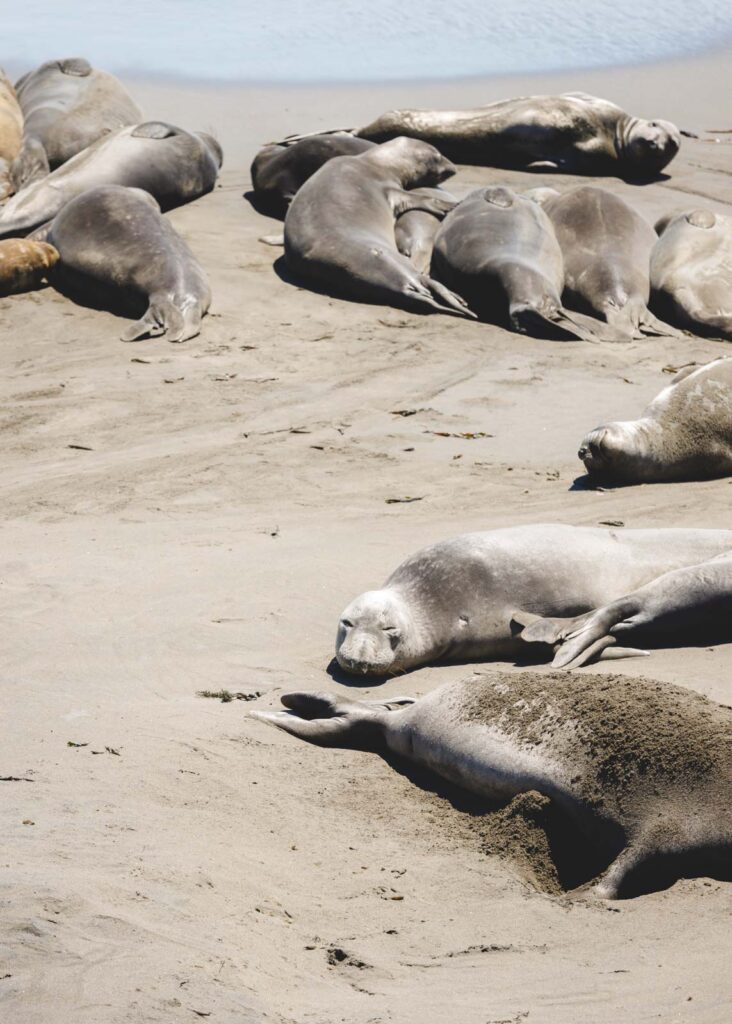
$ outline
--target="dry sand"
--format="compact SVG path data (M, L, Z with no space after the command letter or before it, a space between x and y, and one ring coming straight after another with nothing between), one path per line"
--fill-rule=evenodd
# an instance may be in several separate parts
M725 343L690 338L598 345L544 342L476 324L330 299L293 286L272 270L279 253L257 241L277 228L245 202L249 162L259 144L293 131L361 123L389 106L470 104L528 91L582 89L615 99L634 113L671 118L687 128L731 128L728 54L667 65L520 80L295 90L128 83L148 115L219 132L227 156L216 192L170 216L210 273L215 301L200 337L180 347L159 338L128 346L117 340L125 322L108 313L76 306L52 290L2 300L2 657L4 736L0 774L32 781L3 782L0 1018L10 1024L219 1022L541 1024L729 1021L732 885L701 879L618 905L537 892L510 861L489 855L454 824L461 812L368 753L316 749L244 717L245 704L198 698L202 688L258 693L257 706L271 706L285 689L338 687L327 673L338 613L354 594L380 583L403 557L425 543L467 530L541 521L729 528L732 481L644 486L606 492L569 489L582 468L574 453L584 432L604 420L632 417L671 379L665 369L729 352ZM606 182L652 219L665 210L700 204L727 211L732 200L732 146L686 140L668 180L641 188ZM676 682L729 703L732 646L709 649L680 648L621 663L621 672ZM420 694L471 669L442 665L362 692ZM495 181L571 184L572 180L465 167L449 187L457 191ZM433 431L490 433L472 441L437 436Z

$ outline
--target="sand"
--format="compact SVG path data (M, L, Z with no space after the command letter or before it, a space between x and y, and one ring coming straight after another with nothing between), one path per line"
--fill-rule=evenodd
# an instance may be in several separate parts
M536 341L482 325L341 301L299 289L277 274L278 251L257 241L278 228L245 202L249 163L259 144L293 131L361 123L390 106L470 104L520 92L576 88L608 96L640 115L667 117L690 129L731 128L727 54L663 65L530 79L299 90L127 83L147 114L218 132L227 155L220 185L212 194L170 215L210 273L215 300L200 337L178 347L158 338L127 346L118 339L126 322L107 312L76 306L52 290L0 300L3 474L2 657L4 736L0 774L30 781L3 782L1 1019L16 1024L111 1024L208 1020L214 1022L542 1024L729 1020L732 885L703 879L683 881L669 890L618 904L538 891L515 865L440 825L463 812L371 754L314 748L244 717L248 702L197 697L202 689L242 691L267 708L287 689L341 688L328 674L337 616L353 595L378 584L416 547L463 531L542 521L595 525L729 527L732 481L642 486L603 492L571 489L582 468L575 451L587 430L609 419L635 418L678 366L728 353L724 342L687 338L598 345ZM668 180L641 188L606 182L649 217L692 204L727 211L732 200L732 146L686 139ZM669 680L729 704L732 647L670 649L599 670ZM419 694L466 673L464 666L440 666L360 692ZM520 174L465 167L449 187L460 193L481 182L526 182ZM544 176L529 182L568 185L573 179ZM471 440L435 434L489 433Z

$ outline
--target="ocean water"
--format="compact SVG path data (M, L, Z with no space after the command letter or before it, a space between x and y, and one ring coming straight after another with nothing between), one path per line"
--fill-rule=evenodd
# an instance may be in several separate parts
M113 5L95 0L71 0L67 3L20 0L3 10L3 45L0 60L13 74L55 57L85 56L98 66L120 73L152 76L269 83L427 79L586 68L647 62L710 49L732 39L732 0L494 0L420 0L205 0L124 0Z

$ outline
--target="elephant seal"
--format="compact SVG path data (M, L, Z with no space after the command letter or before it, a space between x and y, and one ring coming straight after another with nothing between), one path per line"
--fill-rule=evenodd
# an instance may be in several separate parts
M355 137L348 133L336 133L329 135L313 136L292 144L274 144L263 147L256 156L251 166L252 185L256 197L269 213L284 217L290 203L301 186L325 163L336 156L357 155L371 148L376 144Z
M529 627L537 617L574 617L614 601L671 571L701 564L732 550L732 531L682 529L610 530L554 524L512 527L462 535L417 551L394 571L381 589L364 593L348 605L340 617L336 639L336 658L341 667L352 674L386 676L442 659L461 661L506 658L519 652L523 638L521 627ZM606 656L622 656L623 651L609 652L602 649Z
M69 58L47 62L20 79L16 85L17 96L24 118L23 147L12 165L11 176L15 190L19 190L47 174L105 135L142 120L142 112L115 76L93 68L84 58Z
M488 320L504 323L514 331L561 338L596 339L591 326L583 324L581 315L570 314L562 306L560 297L564 286L564 272L562 254L550 221L540 205L504 186L491 186L473 191L446 216L435 236L432 263L433 275L465 297L473 310Z
M184 240L162 216L157 202L149 193L140 189L114 185L91 188L66 204L43 233L61 255L57 275L84 295L99 284L107 294L144 296L148 304L146 314L122 334L122 340L131 341L145 336L166 333L169 341L181 342L198 335L202 318L210 306L211 292L205 273Z
M679 130L668 121L649 121L630 116L613 103L585 93L575 92L553 96L543 95L508 99L470 110L396 110L387 112L365 127L353 131L354 136L376 142L383 142L398 136L407 136L429 142L455 162L522 169L558 171L581 174L614 174L633 179L655 178L678 152L681 140Z
M0 69L0 199L4 198L14 190L10 178L10 168L20 151L23 132L23 116L13 86L2 69Z
M707 636L720 635L725 642L732 639L732 550L714 557L668 571L635 590L590 612L570 618L541 618L527 624L521 635L522 641L549 644L556 649L553 667L572 668L585 664L621 637L634 636L658 638L688 636L692 630Z
M732 475L732 358L726 357L697 368L686 368L652 401L638 420L610 423L592 430L581 442L578 454L590 476L607 482L634 483L709 478Z
M166 209L185 203L211 190L214 186L222 160L222 152L214 137L203 133L191 133L163 122L148 122L123 128L100 139L41 180L23 189L0 210L0 238L26 234L53 218L65 204L85 191L99 185L113 184L141 188L147 191Z
M732 218L703 209L662 218L656 226L659 237L651 251L650 274L653 298L664 315L695 333L732 338Z
M657 319L648 308L650 293L649 260L657 237L651 225L619 196L596 186L585 185L545 197L541 204L552 223L563 257L565 278L564 299L570 307L593 314L608 323L616 337L629 340L647 334L676 336L679 332Z
M593 893L603 899L625 898L668 887L678 878L705 875L732 881L732 710L682 687L640 678L588 674L579 676L522 671L485 673L442 685L414 702L405 697L392 702L356 701L325 693L288 692L281 699L288 712L249 711L249 715L317 745L380 750L412 762L493 804L506 805L521 814L522 805L545 803L543 818L549 823L546 804L554 805L563 839L584 862L577 883L594 880ZM507 814L487 807L480 821L487 853L500 849ZM545 834L543 843L521 844L514 852L542 877L540 858L551 859L552 845Z
M425 274L429 273L434 245L434 240L442 218L423 210L408 210L397 218L394 231L397 248L402 255L406 256L419 272ZM421 195L447 198L456 204L457 200L450 193L438 188L422 188L413 190Z
M462 299L425 274L420 274L395 246L394 219L409 209L422 209L441 217L454 205L450 199L428 197L408 189L436 185L453 174L456 168L431 145L411 139L399 138L356 156L335 157L322 166L300 189L289 207L284 226L285 256L291 271L324 287L366 301L391 304L418 311L434 310L472 318Z
M0 242L0 296L37 288L60 258L57 251L51 244L23 239L7 239Z

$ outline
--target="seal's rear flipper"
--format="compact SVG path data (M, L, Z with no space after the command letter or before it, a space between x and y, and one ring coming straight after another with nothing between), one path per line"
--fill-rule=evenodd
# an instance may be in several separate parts
M50 166L46 152L41 142L33 137L25 139L18 155L11 163L9 173L10 183L13 190L17 192L29 185L47 176L50 172Z
M571 313L561 307L547 315L535 306L521 303L512 305L509 312L509 317L512 328L519 333L523 333L538 337L550 337L561 340L580 340L592 342L599 342L598 330L599 324L581 314Z
M371 745L380 732L380 724L384 715L389 713L387 705L343 700L323 692L295 692L281 696L282 703L291 710L271 712L252 710L249 715L317 745L328 746L356 746Z
M357 129L347 128L340 128L338 129L327 129L299 134L295 134L288 136L276 143L268 143L268 145L279 145L285 147L291 146L305 139L316 137L343 134L355 135L359 134Z
M200 329L201 316L199 310L191 308L182 311L168 299L152 300L144 316L120 335L123 341L134 341L149 336L156 336L167 333L167 337L170 342L182 342L198 334Z
M644 303L629 303L621 308L609 308L604 311L609 330L603 340L621 340L625 341L639 339L645 336L655 336L682 337L683 333L653 315Z
M465 300L439 282L425 274L419 276L419 284L410 283L405 286L404 293L407 299L418 306L426 306L445 313L462 316L469 319L477 319L476 314L469 309Z

